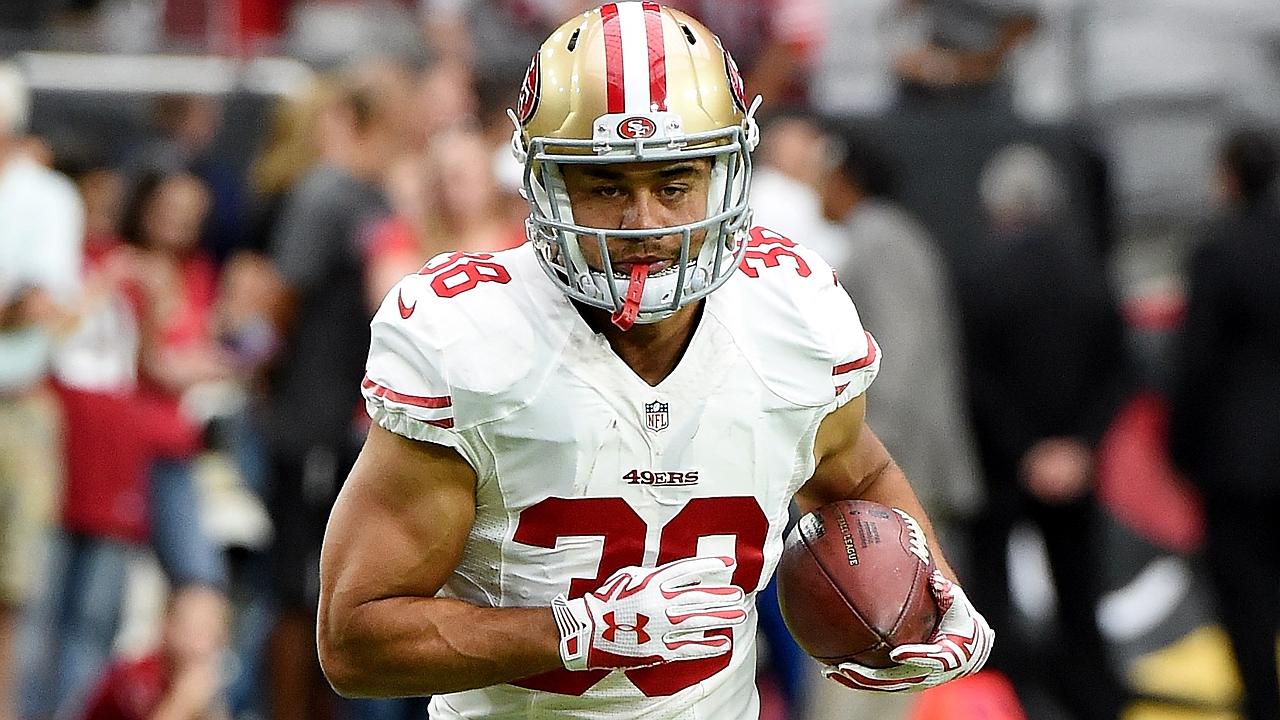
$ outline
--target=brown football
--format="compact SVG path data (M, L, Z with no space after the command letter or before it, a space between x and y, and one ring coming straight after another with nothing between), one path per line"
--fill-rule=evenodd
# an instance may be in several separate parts
M929 588L929 577L935 567L931 557L927 563L910 551L910 529L901 517L885 505L863 500L846 500L829 504L803 516L787 539L777 571L779 605L784 619L793 637L808 654L825 663L856 662L869 667L887 667L893 665L887 653L897 645L928 641L939 620L938 608Z

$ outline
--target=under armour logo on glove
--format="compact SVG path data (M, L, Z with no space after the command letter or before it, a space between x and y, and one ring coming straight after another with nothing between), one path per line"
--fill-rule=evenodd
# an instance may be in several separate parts
M571 670L637 668L668 662L712 657L732 651L732 637L722 634L707 635L709 631L729 629L746 621L748 603L743 590L716 578L730 578L735 564L731 557L681 559L656 568L626 567L616 572L598 589L572 601L562 594L553 600L552 607L561 637L560 652L566 668Z
M635 624L621 624L616 622L616 612L608 612L602 618L606 625L601 635L607 642L614 642L617 631L632 632L636 634L637 643L648 643L652 637L643 630L650 620L647 615L637 614Z
M899 665L882 669L866 667L853 662L827 666L823 672L826 677L855 689L885 692L912 692L927 689L955 679L976 673L984 665L991 651L995 634L987 622L974 608L961 588L935 570L931 577L930 588L943 615L935 633L928 643L903 645L892 650L889 657Z

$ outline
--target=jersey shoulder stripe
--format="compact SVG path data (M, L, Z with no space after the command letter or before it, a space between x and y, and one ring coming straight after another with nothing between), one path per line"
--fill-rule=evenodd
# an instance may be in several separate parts
M832 375L839 376L871 365L877 358L877 351L872 337L869 332L863 331L867 340L868 349L865 355L861 358L837 365L833 368Z
M878 346L870 332L863 331L867 348L863 357L837 365L833 368L832 373L836 396L845 400L855 397L865 391L867 386L878 372L879 352ZM846 392L851 386L861 388L850 394Z
M439 427L453 428L453 418L450 410L452 403L449 396L433 397L416 396L398 392L377 383L366 376L362 383L362 390L367 396L427 410L444 410L436 417L420 417L425 423Z

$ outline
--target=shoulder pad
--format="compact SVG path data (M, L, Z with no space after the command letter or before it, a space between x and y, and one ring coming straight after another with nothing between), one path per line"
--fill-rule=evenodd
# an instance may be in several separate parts
M564 298L544 277L529 247L522 247L498 253L446 253L431 259L418 274L407 276L390 292L372 321L370 350L364 392L371 405L393 410L437 427L464 429L503 417L526 404L538 392L568 338L571 325L558 310Z
M880 352L870 334L863 329L856 308L829 265L815 252L771 230L757 226L750 231L750 239L737 273L723 288L710 296L707 310L728 327L767 386L786 401L806 406L822 406L834 401L839 405L865 392L879 370Z

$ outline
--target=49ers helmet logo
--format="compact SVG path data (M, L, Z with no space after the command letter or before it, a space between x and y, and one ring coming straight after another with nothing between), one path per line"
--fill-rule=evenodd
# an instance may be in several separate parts
M656 124L648 118L639 116L627 118L621 121L617 127L618 136L628 139L646 138L651 137L656 133L657 129Z
M724 47L717 35L715 37L716 42L722 51L731 92L735 104L741 112L745 113L747 109L747 103L744 82L738 67L728 50Z
M539 64L540 52L535 52L532 59L521 87L516 110L517 117L521 124L527 124L537 109L540 97L540 87L541 81Z

